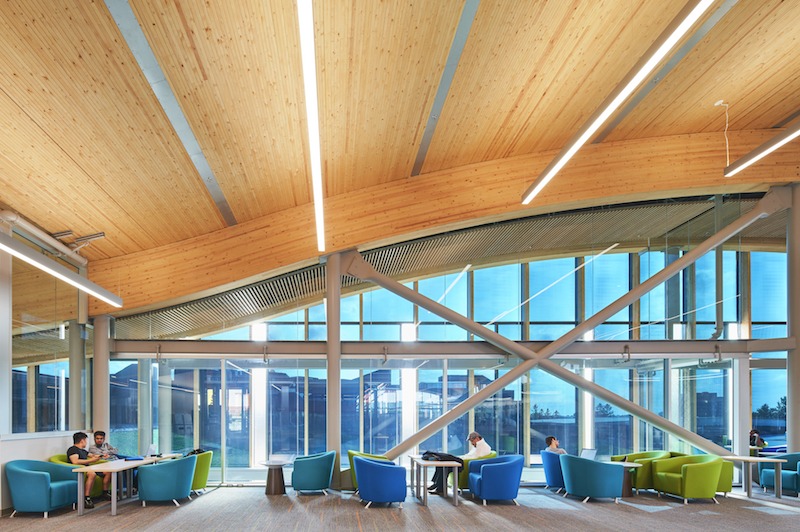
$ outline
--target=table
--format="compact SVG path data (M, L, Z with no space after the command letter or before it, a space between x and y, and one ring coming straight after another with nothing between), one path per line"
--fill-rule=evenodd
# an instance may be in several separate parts
M117 515L117 494L122 492L118 487L118 476L125 472L131 473L133 469L143 465L155 463L163 460L181 457L182 455L178 453L170 453L159 456L155 456L143 458L140 460L129 460L121 459L84 466L73 469L73 472L78 473L78 494L77 503L78 515L83 515L84 511L84 499L85 473L92 471L96 473L103 473L112 474L111 481L111 515ZM128 496L130 496L132 488L132 478L129 477L127 486Z
M782 481L781 474L782 464L788 460L772 457L750 456L742 456L730 455L728 456L722 456L723 459L735 462L738 461L743 462L743 483L745 487L745 491L748 498L752 498L752 477L750 463L774 463L775 473L775 498L782 498Z
M631 474L633 468L643 467L641 463L622 461L608 461L607 463L615 465L624 466L622 497L633 497L632 480Z
M463 465L456 461L441 461L423 460L420 455L409 455L412 467L411 474L411 481L414 494L417 498L422 500L422 505L427 506L427 500L428 492L426 486L428 482L428 467L438 467L451 468L453 475L453 505L458 506L458 468ZM447 470L445 469L444 473L446 486Z
M266 482L265 495L285 495L285 483L283 473L283 467L290 462L283 460L269 460L261 463L266 466L267 466L268 470Z

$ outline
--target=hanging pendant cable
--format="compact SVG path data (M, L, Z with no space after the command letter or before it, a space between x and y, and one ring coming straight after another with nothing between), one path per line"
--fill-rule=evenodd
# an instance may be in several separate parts
M724 134L726 146L726 167L730 165L729 148L729 140L727 135L729 124L729 114L728 110L729 108L729 104L725 103L724 100L719 100L713 105L718 106L725 106L725 125Z

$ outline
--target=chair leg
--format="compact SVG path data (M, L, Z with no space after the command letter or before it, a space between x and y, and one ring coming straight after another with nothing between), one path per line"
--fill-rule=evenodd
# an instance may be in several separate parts
M591 498L588 496L581 502L585 503Z
M146 501L142 500L142 506L145 507L146 507Z
M365 508L369 508L372 503L372 501L369 501L366 506Z
M192 499L191 496L191 492L188 496L188 498L191 502Z
M483 506L486 506L487 504L487 502L484 498L483 500Z
M173 502L176 506L177 507L181 506L180 505L176 499L171 500L173 501Z
M327 490L323 489L322 491L325 496L329 495L328 494Z
M560 493L563 488L559 487L555 493L558 494Z
M715 504L719 504L719 503L716 498L717 497L712 497L712 501L713 500Z
M403 509L403 504L401 501L399 504L400 509Z
M15 509L9 517L11 518L15 517L14 516L17 512Z
M44 517L42 518L47 519L48 517L48 512L44 512Z
M615 497L615 504L619 504L620 503L620 499L619 497Z
M562 497L566 498L568 494L568 491L567 493L565 489L563 496Z
M516 506L520 506L519 503L515 500L517 499L512 499L512 500L515 504Z
M684 498L684 505L688 505L688 499Z
M545 490L549 489L549 485L545 485L544 489L547 489Z

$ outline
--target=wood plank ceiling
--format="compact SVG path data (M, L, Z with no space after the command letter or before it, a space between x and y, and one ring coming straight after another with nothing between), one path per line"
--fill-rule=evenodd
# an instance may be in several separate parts
M550 196L525 209L517 202L526 185L587 119L683 7L683 3L622 0L481 0L459 59L419 175L411 175L466 1L440 0L433 2L353 0L314 3L323 174L329 227L329 251L400 241L421 234L561 209L567 204L602 204L604 196L620 201L696 191L703 193L766 189L770 184L797 180L800 151L793 147L770 168L743 173L736 181L723 181L725 111L713 103L721 98L730 104L731 155L741 154L775 133L769 128L789 122L800 111L800 55L796 54L800 3L775 0L717 0L702 24L718 10L731 8L592 150L595 160L629 153L628 169L652 168L651 157L662 147L695 146L679 165L685 180L672 186L663 172L618 182L599 167L576 162ZM186 299L318 260L311 217L311 192L296 4L293 0L216 2L185 0L127 0L238 224L227 224L105 2L97 0L31 0L0 5L0 152L0 207L15 211L50 233L70 228L77 236L103 231L106 236L80 251L90 260L90 277L123 294L127 312ZM388 196L417 209L382 208ZM453 181L460 194L477 196L471 203L454 196ZM108 309L93 302L92 313Z

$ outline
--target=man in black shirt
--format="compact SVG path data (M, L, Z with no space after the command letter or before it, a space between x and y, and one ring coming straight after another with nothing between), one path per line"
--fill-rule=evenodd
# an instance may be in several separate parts
M98 455L90 455L86 449L88 438L87 434L83 432L78 432L73 435L73 445L67 451L67 460L72 464L85 466L96 463L102 458ZM94 508L94 504L90 496L91 490L97 475L94 471L85 473L86 480L84 490L86 508ZM108 490L111 479L110 474L103 477L104 490Z

